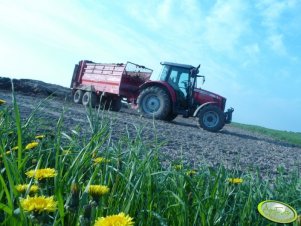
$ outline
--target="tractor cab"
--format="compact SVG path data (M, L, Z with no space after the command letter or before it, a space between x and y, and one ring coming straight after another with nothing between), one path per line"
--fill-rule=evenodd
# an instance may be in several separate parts
M174 104L173 111L179 114L188 115L188 111L191 107L193 103L193 91L196 84L196 80L198 71L198 69L193 66L189 65L181 64L166 62L162 62L161 65L163 65L160 77L160 81L163 81L167 83L172 87L176 94L176 101Z

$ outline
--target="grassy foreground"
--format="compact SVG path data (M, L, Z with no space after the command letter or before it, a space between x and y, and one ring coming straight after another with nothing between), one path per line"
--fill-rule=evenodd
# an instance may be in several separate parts
M91 133L83 135L80 127L73 129L64 124L64 113L54 126L52 134L41 134L41 128L33 114L25 120L21 120L17 104L14 100L13 106L8 106L4 103L0 107L0 171L0 221L2 225L113 225L118 222L122 225L173 225L177 226L198 225L277 225L261 217L257 210L259 202L270 199L285 202L301 213L301 182L298 170L290 176L281 176L269 181L262 180L254 173L240 174L237 170L230 171L223 168L212 169L207 167L192 169L182 165L178 160L167 169L162 168L159 161L160 151L160 145L155 138L152 142L143 141L138 128L136 137L124 136L114 143L110 139L113 132L110 124L109 113L95 110L87 109L87 114ZM292 224L297 225L297 221Z
M271 137L275 138L279 140L293 144L299 146L301 146L301 133L299 132L295 132L285 131L270 129L264 127L252 125L248 125L239 123L232 123L233 126L244 129L262 134L267 135Z

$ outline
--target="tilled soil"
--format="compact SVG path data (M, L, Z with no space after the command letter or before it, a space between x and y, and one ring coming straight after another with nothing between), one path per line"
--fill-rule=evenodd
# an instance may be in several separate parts
M105 112L111 118L112 140L118 140L120 136L129 135L135 137L137 133L137 129L141 128L141 135L143 139L150 143L156 138L164 145L160 149L161 154L160 158L163 166L167 166L172 162L181 160L184 164L194 168L205 165L212 167L216 167L222 165L229 169L234 168L243 172L258 169L261 175L277 175L277 167L283 167L285 173L289 173L294 170L301 169L297 161L298 158L301 154L301 148L261 135L240 129L227 124L220 132L214 133L208 132L199 128L195 119L185 119L179 116L173 122L155 121L140 117L135 110L124 108L119 112ZM35 112L36 117L48 123L48 126L55 125L62 113L65 108L64 119L65 126L71 130L80 124L83 132L88 131L88 122L84 106L73 103L70 99L59 96L48 98L44 95L34 92L25 92L16 91L15 93L22 119L27 118L33 111L40 102L42 102L41 107ZM4 89L0 87L0 99L6 100L8 105L12 105L12 96L11 91Z

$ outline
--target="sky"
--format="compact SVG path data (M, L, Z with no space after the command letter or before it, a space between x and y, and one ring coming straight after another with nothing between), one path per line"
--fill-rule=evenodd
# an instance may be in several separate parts
M5 77L34 79L69 87L75 63L85 59L100 63L123 63L130 61L154 69L152 79L156 79L160 72L160 62L164 61L195 65L201 64L200 73L206 76L206 81L201 87L227 98L227 107L234 107L233 121L241 123L261 126L274 129L301 132L301 0L159 0L146 1L136 0L119 1L99 0L42 0L13 0L0 0L0 76Z

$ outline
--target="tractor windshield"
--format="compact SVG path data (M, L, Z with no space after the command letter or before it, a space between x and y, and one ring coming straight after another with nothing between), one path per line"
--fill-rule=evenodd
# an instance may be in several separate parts
M168 74L170 66L164 65L162 68L161 74L160 75L160 79L158 80L162 81L166 81L167 79Z

